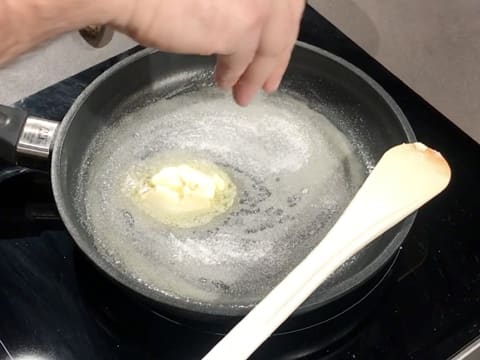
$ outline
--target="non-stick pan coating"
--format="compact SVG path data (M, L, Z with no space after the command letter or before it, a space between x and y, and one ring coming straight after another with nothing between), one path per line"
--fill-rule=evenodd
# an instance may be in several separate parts
M324 52L299 43L295 51L280 93L257 101L251 108L236 110L228 96L212 89L213 58L165 54L147 50L120 63L92 84L77 101L63 122L54 149L52 172L54 191L62 217L79 246L95 263L120 282L154 300L192 311L222 315L238 315L244 313L298 262L333 223L371 168L387 148L396 144L414 140L413 134L399 109L387 95L361 73L342 61ZM241 192L231 211L207 227L185 232L161 227L148 234L137 229L151 226L117 197L116 184L128 167L158 154L169 156L200 156L223 166L240 185ZM361 283L386 262L400 245L411 223L411 217L353 258L312 296L300 311L329 301ZM238 240L238 249L232 248L235 231L225 234L222 230L228 226L246 230L246 235ZM189 265L184 252L180 257L174 250L179 245L186 246L199 263ZM229 234L230 248L223 254L222 240ZM216 247L212 254L199 255L210 246ZM308 163L309 173L302 173L302 162ZM133 225L134 231L122 229L121 224ZM315 206L323 200L330 202L329 206ZM140 254L135 254L135 242L139 242ZM192 111L201 115L196 123ZM266 246L266 241L273 241L273 246ZM171 268L178 273L170 277ZM201 242L210 237L214 240Z

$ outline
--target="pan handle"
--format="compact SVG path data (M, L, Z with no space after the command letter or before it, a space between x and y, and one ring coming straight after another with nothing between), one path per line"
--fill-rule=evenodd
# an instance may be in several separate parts
M0 105L0 159L15 165L29 166L41 169L47 168L55 134L59 123L55 121L47 120L29 115L24 110Z

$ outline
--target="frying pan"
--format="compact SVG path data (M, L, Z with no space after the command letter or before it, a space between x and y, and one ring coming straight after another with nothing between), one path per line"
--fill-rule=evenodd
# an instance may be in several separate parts
M50 161L51 180L58 210L69 232L82 252L108 276L149 300L187 316L197 316L207 320L243 316L314 247L333 224L382 154L396 144L415 141L415 136L403 113L388 94L367 75L346 61L318 48L298 42L280 90L272 95L259 94L250 106L242 108L234 104L230 95L215 88L213 80L215 57L170 54L148 49L138 52L112 67L93 82L77 99L61 123L30 117L22 110L0 107L0 154L9 162L38 165ZM128 172L140 173L156 161L166 163L185 161L208 161L222 168L236 185L237 195L231 208L207 224L190 228L180 228L155 221L121 191L121 185ZM295 312L294 316L319 308L346 294L371 278L397 251L413 223L412 215L348 261Z

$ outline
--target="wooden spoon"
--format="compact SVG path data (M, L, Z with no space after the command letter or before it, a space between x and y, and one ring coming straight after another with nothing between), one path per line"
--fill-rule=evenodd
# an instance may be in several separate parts
M202 359L207 360L243 360L248 358L311 294L318 286L346 261L383 233L398 223L445 189L450 180L451 172L448 164L441 154L420 143L396 145L385 153L337 222L312 252L254 308Z

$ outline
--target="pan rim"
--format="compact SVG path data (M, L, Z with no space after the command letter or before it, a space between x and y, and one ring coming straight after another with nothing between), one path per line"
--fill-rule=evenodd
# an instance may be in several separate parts
M166 296L155 296L144 287L132 281L128 281L124 275L105 260L97 260L102 258L100 254L89 247L83 239L74 222L70 220L64 201L60 177L60 165L64 140L69 128L77 113L95 89L113 74L140 59L155 53L164 53L159 50L146 48L120 61L101 74L85 88L72 105L59 126L53 148L51 166L51 177L53 193L60 216L75 243L86 256L100 269L111 278L120 284L152 301L191 313L200 313L205 315L231 317L241 316L248 312L251 308L239 308L237 313L231 312L232 308L227 306L212 308L204 306L184 306L170 299ZM415 220L417 212L415 212L398 224L399 229L394 237L378 256L360 271L341 282L329 287L324 296L318 302L305 303L296 310L293 315L299 315L332 302L362 285L392 257L402 244L410 230ZM297 40L296 47L303 48L330 59L336 62L365 81L374 91L378 93L392 111L399 122L409 143L417 140L412 128L402 110L392 97L372 78L356 66L342 58L316 46ZM226 313L219 310L224 309L230 310Z

